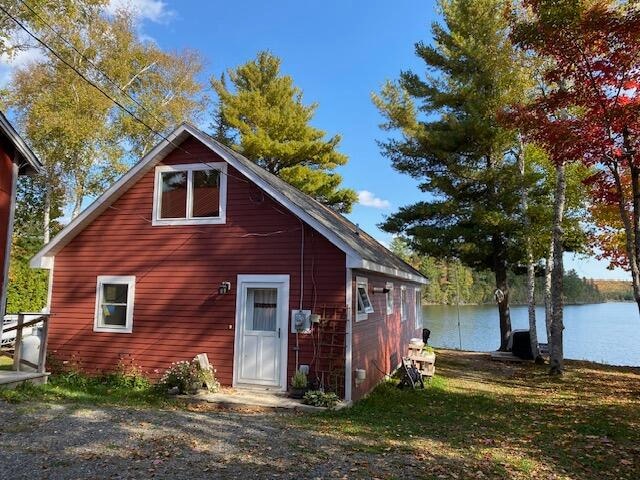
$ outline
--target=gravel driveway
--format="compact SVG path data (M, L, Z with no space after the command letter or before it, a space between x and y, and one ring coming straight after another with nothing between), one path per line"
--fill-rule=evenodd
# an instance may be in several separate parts
M228 478L385 478L417 474L412 467L397 457L383 467L379 463L380 457L352 450L347 442L330 438L304 430L288 427L281 413L246 414L229 412L205 412L143 410L115 407L90 407L73 405L11 404L0 402L0 468L3 478L20 479L88 479L107 478L120 479L143 478L197 479Z

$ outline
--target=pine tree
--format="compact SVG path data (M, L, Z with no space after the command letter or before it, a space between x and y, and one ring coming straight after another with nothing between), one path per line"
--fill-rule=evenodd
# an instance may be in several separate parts
M440 5L445 25L433 24L434 45L416 44L416 54L424 61L430 72L424 80L410 71L402 72L398 82L386 84L380 94L372 98L388 122L382 127L402 134L381 143L384 154L391 159L394 168L421 181L420 189L428 195L426 200L402 208L381 225L385 231L407 234L417 252L443 258L457 258L463 263L478 270L490 269L494 272L501 333L500 349L506 349L511 328L507 274L510 265L523 261L523 250L516 240L520 229L519 209L521 181L511 150L516 143L515 132L500 125L497 118L500 110L523 96L527 83L526 72L508 37L508 25L504 14L505 2L501 0L441 0Z
M230 146L261 166L302 191L340 212L349 212L356 199L355 191L339 187L343 179L333 170L347 162L347 157L336 150L341 140L339 134L327 139L325 132L309 125L318 104L304 105L302 101L302 91L293 84L293 78L280 73L280 59L267 52L260 52L255 59L227 72L232 89L227 84L225 77L210 80L219 98L219 107L214 120L216 134L225 133L221 139L238 137Z

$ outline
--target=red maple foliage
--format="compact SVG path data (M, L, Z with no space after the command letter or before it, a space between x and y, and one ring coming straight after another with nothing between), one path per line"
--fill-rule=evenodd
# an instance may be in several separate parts
M594 239L612 264L625 266L632 272L637 300L640 301L640 9L632 4L616 1L562 0L524 0L514 17L513 39L521 48L542 60L540 93L530 101L514 107L510 118L523 132L526 139L544 146L555 163L581 161L598 172L588 181L592 188L592 208L599 233Z

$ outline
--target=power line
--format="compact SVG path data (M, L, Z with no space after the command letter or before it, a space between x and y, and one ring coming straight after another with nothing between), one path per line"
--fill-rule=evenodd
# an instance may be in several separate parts
M150 115L157 121L161 128L165 126L161 120L150 111L141 103L133 97L113 79L102 70L90 59L81 52L71 41L66 38L49 23L32 7L23 0L17 0L31 12L46 26L65 43L79 55L90 65L104 78L113 85L128 98Z
M99 91L103 95L141 124L153 133L188 155L193 155L181 146L175 143L165 135L150 126L135 114L111 96L97 84L92 81L72 65L43 40L30 31L29 29L13 16L0 4L0 11L2 11L31 37L39 43L56 57L60 61L76 73L82 79ZM221 174L231 177L246 183L251 183L243 178L224 172L209 162L202 161L201 163L216 170ZM73 45L56 32L49 24L46 25L77 51ZM109 78L106 74L96 67L95 67L105 78ZM134 102L139 103L127 94ZM227 146L222 146L231 151ZM22 0L18 0L27 6ZM142 109L148 110L141 105ZM45 24L44 20L39 17ZM91 60L87 59L88 63Z
M150 131L161 138L187 154L190 155L192 154L180 146L176 144L165 135L159 132L150 126L143 120L117 100L110 96L108 93L95 83L89 79L81 72L73 66L43 40L33 33L17 19L12 15L0 4L0 10L12 20L32 38L40 44L60 61L73 71L85 81L96 89L104 96L110 100L137 121L144 126Z
M152 127L123 105L116 99L110 96L105 90L85 76L85 75L72 65L43 40L32 32L1 5L0 10L12 20L32 38L40 44L59 60L78 75L82 79L100 92L104 96L145 127L150 131L167 142L188 155L192 157L192 154L181 146L175 143L166 136ZM250 184L249 180L228 173L221 170L209 162L202 161L201 163L218 171L218 173L234 178L245 183ZM66 42L70 44L74 50L78 51L69 41L65 39L40 17L43 22ZM235 152L225 145L221 144L220 145L235 156ZM94 66L105 78L109 78L107 74L103 72L98 68ZM23 0L18 0L36 14ZM127 94L127 96L137 103L138 102ZM89 59L86 60L91 63Z

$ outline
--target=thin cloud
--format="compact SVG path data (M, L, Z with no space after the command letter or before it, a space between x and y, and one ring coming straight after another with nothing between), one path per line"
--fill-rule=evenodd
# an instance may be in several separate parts
M160 0L110 0L109 4L105 7L106 13L113 14L119 10L125 9L133 13L138 21L144 21L146 20L157 23L167 23L176 13L169 9L164 1Z
M382 199L376 196L371 192L366 190L362 190L358 192L358 203L363 206L375 208L380 209L386 209L390 207L390 201Z

